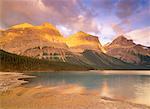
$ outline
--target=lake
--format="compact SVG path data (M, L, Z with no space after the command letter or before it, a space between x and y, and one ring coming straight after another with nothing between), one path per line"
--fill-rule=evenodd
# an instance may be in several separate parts
M43 86L49 87L65 85L75 85L83 87L87 90L93 92L91 91L96 91L98 92L100 96L110 97L112 98L124 100L142 104L150 105L150 71L77 71L79 72L73 71L66 71L68 72L63 71L60 72L37 72L29 73L29 75L32 75L37 77L35 78L29 79L29 83L25 85L26 87Z

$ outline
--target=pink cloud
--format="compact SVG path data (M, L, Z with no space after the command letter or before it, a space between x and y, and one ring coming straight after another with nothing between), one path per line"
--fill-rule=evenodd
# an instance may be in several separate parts
M79 30L87 32L98 32L98 26L95 21L90 10L89 10L81 4L82 5L79 5L80 0L36 0L2 0L2 12L1 17L2 25L3 27L7 27L20 23L27 22L33 24L38 24L38 25L44 22L49 22L55 25L63 25L67 28L74 30L79 31Z

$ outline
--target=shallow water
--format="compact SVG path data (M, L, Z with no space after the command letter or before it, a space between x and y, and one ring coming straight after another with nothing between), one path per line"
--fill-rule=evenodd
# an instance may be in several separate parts
M71 72L67 72L63 71L65 72L38 72L30 73L29 75L37 76L38 77L28 80L30 81L29 84L25 85L27 87L43 86L50 87L55 86L68 85L72 84L73 85L77 85L85 88L89 91L93 91L94 90L98 91L99 95L102 96L111 97L116 99L120 99L137 103L143 104L150 105L150 71L85 71L77 72L73 71Z

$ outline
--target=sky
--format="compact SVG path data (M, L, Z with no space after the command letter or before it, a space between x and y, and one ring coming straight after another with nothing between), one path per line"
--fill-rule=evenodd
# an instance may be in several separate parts
M0 0L0 29L4 29L17 24L26 22L35 25L39 25L45 22L48 22L54 24L60 31L66 37L76 32L81 31L82 31L98 36L102 44L106 43L110 41L115 37L121 34L124 34L133 30L139 29L146 28L150 26L150 0ZM150 35L148 37L150 40Z

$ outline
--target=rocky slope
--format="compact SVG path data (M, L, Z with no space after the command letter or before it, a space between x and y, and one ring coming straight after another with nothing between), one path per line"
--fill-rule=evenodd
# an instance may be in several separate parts
M123 36L120 36L118 37L112 41L113 42L109 44L104 46L105 50L107 51L106 53L111 56L118 58L126 62L138 64L150 64L148 61L149 60L150 62L150 48L139 44L136 44L132 41L134 40L130 40ZM142 59L144 58L147 57L147 59L145 60ZM147 61L146 63L144 62Z

